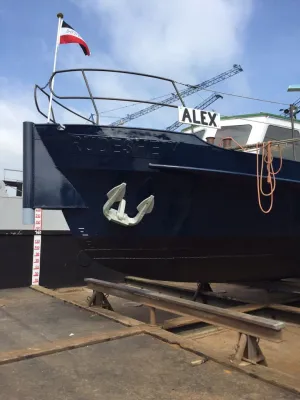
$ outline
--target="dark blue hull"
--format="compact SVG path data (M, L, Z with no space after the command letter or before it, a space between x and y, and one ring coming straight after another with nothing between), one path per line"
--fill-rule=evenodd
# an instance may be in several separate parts
M282 170L278 176L273 208L270 214L263 214L258 207L256 185L256 155L226 150L207 144L193 135L186 135L170 132L127 128L78 125L67 125L64 130L58 130L56 125L24 123L24 207L58 209L62 208L72 234L78 238L84 251L81 257L82 264L89 264L86 256L102 265L122 273L156 279L184 281L237 281L273 279L300 275L299 258L297 246L300 238L300 164L292 161L284 161ZM124 226L108 220L102 212L109 191L123 182L127 183L126 194L126 211L129 216L136 216L136 206L147 197L154 195L154 209L135 226ZM273 167L279 166L276 159Z

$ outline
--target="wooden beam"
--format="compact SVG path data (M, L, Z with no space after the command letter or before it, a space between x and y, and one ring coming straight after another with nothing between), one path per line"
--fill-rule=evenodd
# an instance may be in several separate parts
M300 316L300 307L291 306L282 304L271 304L269 307L267 304L266 308L270 308L276 310L282 311L295 314L299 314Z
M109 332L105 332L83 337L72 337L67 339L59 340L52 342L45 342L34 346L34 347L5 352L0 353L0 365L2 365L19 361L48 355L62 352L67 350L71 350L87 346L118 339L143 333L139 327L129 327Z

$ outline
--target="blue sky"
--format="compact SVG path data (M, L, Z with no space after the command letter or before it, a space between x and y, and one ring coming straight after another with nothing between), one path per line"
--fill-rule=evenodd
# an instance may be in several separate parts
M55 0L48 1L28 0L0 1L0 30L1 38L0 89L0 168L21 166L21 141L22 121L28 119L39 121L33 102L33 88L35 83L45 84L51 74L57 25L56 12L63 12L66 20L87 41L92 53L92 57L85 57L78 45L60 45L57 69L83 67L108 67L164 75L193 85L231 68L234 63L242 64L244 72L216 86L212 89L289 103L297 99L297 93L287 93L288 85L300 82L299 51L300 26L299 22L300 4L298 0L188 0ZM162 85L153 85L147 81L134 81L117 77L93 77L91 79L93 89L98 93L125 96L136 96L147 99L170 92L172 88ZM283 106L240 99L226 96L210 107L226 115L265 111L276 113ZM167 126L177 118L177 112L162 110L154 114L135 121L131 125L161 127ZM75 76L60 83L56 81L56 87L67 92L79 93L83 88L79 78ZM105 124L136 110L142 107L136 106L104 114L101 121ZM196 105L211 94L202 92L186 100L189 106ZM102 103L99 107L102 111L114 108L115 104ZM92 109L85 103L83 107L88 114ZM66 114L58 114L63 118Z

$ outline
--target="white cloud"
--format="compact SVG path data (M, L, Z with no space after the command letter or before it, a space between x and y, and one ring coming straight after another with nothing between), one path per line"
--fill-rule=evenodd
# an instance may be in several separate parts
M92 20L95 25L91 41L85 33L85 38L90 45L92 54L87 63L78 52L72 52L72 63L80 66L107 67L118 69L125 69L168 77L191 84L196 84L228 69L235 63L241 63L244 55L244 46L245 32L252 13L252 0L153 0L149 1L133 0L70 0L83 11L87 20ZM135 83L131 80L112 76L101 81L101 74L97 81L92 83L97 93L101 89L103 93L108 87L113 93L118 89L118 95L131 97L135 95L146 99L172 91L172 87L165 84L157 84L150 80L142 82L136 78ZM148 126L153 125L153 117L160 127L166 126L166 121L170 122L177 117L176 111L170 112L164 108L165 114L158 112L153 115L134 121L139 126L146 118ZM244 93L249 94L250 90L247 80L247 76L245 72L232 78L219 87L228 90L238 87L234 81L238 82ZM191 105L201 102L201 98L197 95L186 100ZM210 93L201 92L201 97L206 98ZM228 108L223 106L227 113Z
M37 115L34 110L33 98L33 94L28 88L16 83L12 84L5 79L0 77L0 161L0 177L2 174L3 168L22 169L22 127L23 121L37 121Z
M33 85L25 85L16 81L13 83L4 77L0 77L0 180L3 175L3 169L17 169L22 170L23 140L23 121L29 121L39 123L45 123L46 119L37 111L34 102L34 89ZM53 104L56 118L58 122L66 120L71 123L84 123L83 120ZM46 114L48 111L48 103L44 94L38 94L40 110ZM74 111L79 113L82 111L73 107Z
M33 94L33 87L29 87L17 82L12 84L6 78L0 77L0 164L0 180L3 175L3 169L17 169L22 170L23 138L23 121L29 121L37 123L46 121L44 117L37 112L35 107ZM58 120L63 120L65 116L71 122L82 123L75 116L70 118L62 109L57 112ZM47 113L47 104L41 97L41 108L43 112Z
M206 70L223 68L234 62L243 49L243 35L251 13L251 0L154 0L149 1L133 0L73 0L74 4L78 5L89 12L98 13L99 23L95 28L95 34L103 36L103 30L110 45L109 52L114 62L125 67L160 74L170 74L176 79L194 80ZM102 46L100 41L98 49L92 49L98 54Z

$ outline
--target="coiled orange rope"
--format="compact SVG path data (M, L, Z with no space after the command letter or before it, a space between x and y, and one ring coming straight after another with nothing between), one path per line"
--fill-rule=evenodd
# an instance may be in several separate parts
M277 171L275 173L273 166L273 160L272 147L275 146L272 141L268 141L268 142L264 144L256 143L257 167L257 191L259 207L263 213L267 214L273 209L274 194L276 187L276 176L282 168L282 162L283 164L282 155L282 150L280 145L278 145L280 154L280 165ZM265 164L266 164L267 174L267 183L269 186L269 192L265 193L263 190L263 173ZM270 197L270 204L269 209L265 210L262 205L261 198L262 196L266 197ZM242 146L234 139L231 137L221 138L219 145L226 139L231 139L241 150L245 151L246 149ZM260 147L262 150L262 158L260 172L259 169L259 151Z
M268 214L272 210L273 204L273 197L276 187L276 176L280 171L282 167L282 153L281 148L279 145L280 157L280 165L277 171L274 172L273 164L272 143L273 142L269 141L261 147L262 151L261 167L259 172L259 149L260 147L258 143L256 144L257 158L257 191L259 207L263 213ZM263 190L263 176L264 164L266 164L267 174L267 182L269 186L269 192L265 193ZM261 201L261 196L270 197L270 206L266 211L263 207Z

